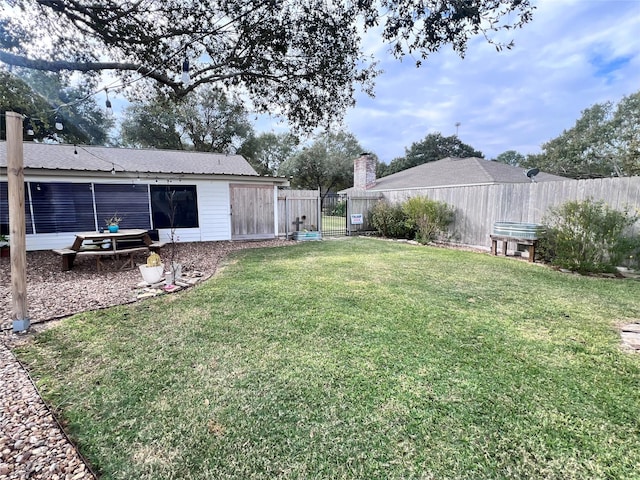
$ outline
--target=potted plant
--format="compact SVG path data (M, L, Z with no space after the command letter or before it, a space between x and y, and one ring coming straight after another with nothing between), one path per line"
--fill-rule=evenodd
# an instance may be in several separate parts
M0 257L9 257L10 255L9 238L7 235L0 234Z
M118 216L117 211L114 215L107 219L105 219L105 222L108 228L109 232L114 233L118 232L119 228L119 223L123 220L121 219L123 218Z
M153 252L148 256L146 264L140 265L139 269L142 275L144 281L149 284L153 284L159 282L162 278L164 270L164 265L162 264L161 257L157 253Z

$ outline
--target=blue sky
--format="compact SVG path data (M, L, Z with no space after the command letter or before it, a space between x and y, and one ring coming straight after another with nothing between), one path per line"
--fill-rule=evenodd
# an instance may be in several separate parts
M617 103L623 96L640 91L640 0L543 0L537 2L533 20L522 29L506 32L501 38L515 40L515 49L500 52L480 38L471 41L463 60L448 48L431 56L418 70L411 59L400 62L385 54L386 48L373 37L367 38L366 50L376 53L385 72L377 79L374 99L358 94L356 107L347 112L344 127L354 133L364 148L375 153L386 163L404 154L405 148L422 139L429 133L440 132L445 136L456 134L456 122L461 122L457 132L462 141L483 152L487 159L512 149L524 154L539 152L542 144L572 127L584 108L610 100Z
M499 39L516 42L513 49L499 52L481 37L471 39L464 59L447 47L428 58L419 69L415 67L415 59L408 58L401 62L391 57L377 35L371 34L364 39L365 53L376 55L384 72L376 80L375 99L358 92L356 106L345 113L344 128L355 134L364 149L376 153L385 164L404 154L406 147L432 133L439 132L446 136L455 134L457 121L459 138L491 159L509 149L525 154L539 152L542 144L573 126L583 110L597 103L608 101L619 102L623 96L640 91L640 0L533 0L537 8L532 21L521 29L501 33ZM255 126L257 131L283 131L288 128L282 121L260 117ZM117 96L111 96L115 109L120 110L126 102Z

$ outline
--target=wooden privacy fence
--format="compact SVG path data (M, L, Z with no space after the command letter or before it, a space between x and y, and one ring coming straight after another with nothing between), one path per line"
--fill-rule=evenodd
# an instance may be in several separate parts
M550 182L444 187L381 192L386 199L393 203L400 202L414 196L424 196L431 199L445 202L456 209L455 222L451 230L454 235L454 240L462 244L488 248L490 244L489 237L494 222L499 221L541 223L549 208L560 205L568 201L592 199L605 201L610 207L620 210L627 208L640 208L640 177L617 177L613 178Z
M318 190L278 190L278 231L280 236L290 237L295 230L320 230L324 232L331 227L331 223L339 222L341 228L339 235L353 235L374 230L369 223L369 212L375 203L381 199L382 195L378 192L368 192L364 191L345 197L346 205L346 210L339 214L341 218L336 218L334 213L327 213L323 216L320 196ZM336 235L336 231L330 231L328 235ZM362 218L361 224L357 218ZM343 201L341 197L338 201ZM329 202L325 198L325 203Z
M280 236L288 237L297 230L317 230L320 223L320 199L318 190L278 190L278 231Z
M378 192L373 192L359 191L347 196L347 234L352 235L375 230L370 224L369 213L375 204L382 198L382 194ZM356 223L361 220L362 223Z

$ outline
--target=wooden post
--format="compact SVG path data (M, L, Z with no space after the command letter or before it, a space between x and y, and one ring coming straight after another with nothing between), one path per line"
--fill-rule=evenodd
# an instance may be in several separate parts
M27 331L31 323L27 316L26 265L26 238L24 194L23 129L23 116L14 112L6 112L7 144L7 167L10 235L12 300L12 308L13 332Z

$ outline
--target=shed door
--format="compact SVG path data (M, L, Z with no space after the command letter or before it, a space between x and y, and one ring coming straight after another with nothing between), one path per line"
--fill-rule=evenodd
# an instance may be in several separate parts
M244 239L275 238L274 208L274 186L262 186L231 184L230 189L231 221L231 229L232 239Z

